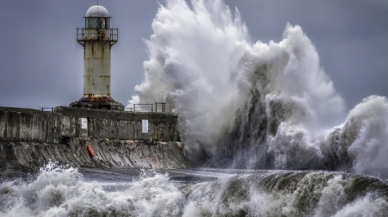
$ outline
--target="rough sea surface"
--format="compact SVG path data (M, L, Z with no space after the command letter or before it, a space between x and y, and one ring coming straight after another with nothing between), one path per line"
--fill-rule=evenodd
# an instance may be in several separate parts
M38 174L31 174L21 178L3 179L0 185L0 216L4 217L25 216L59 217L72 216L206 216L314 216L319 217L336 216L340 217L351 216L388 216L388 184L377 178L339 172L315 171L287 171L253 170L204 169L188 170L167 170L113 169L80 169L60 167L50 162L46 167L42 168Z
M179 125L182 140L189 157L195 164L219 167L263 169L296 169L345 170L363 174L375 169L387 169L386 157L388 153L388 99L383 96L368 96L352 109L345 109L345 101L337 92L330 78L321 66L319 56L312 40L305 34L300 26L287 24L283 33L283 38L280 42L271 41L267 43L252 40L238 10L232 10L221 0L194 0L189 3L183 0L167 0L165 4L161 5L152 23L153 34L145 42L150 59L144 62L145 79L143 83L135 87L136 94L128 104L151 103L158 101L165 101L170 109L179 115Z

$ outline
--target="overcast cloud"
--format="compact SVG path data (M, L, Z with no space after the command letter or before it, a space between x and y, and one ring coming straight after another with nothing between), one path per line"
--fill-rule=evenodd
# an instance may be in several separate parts
M346 0L338 1L316 0L312 1L300 0L262 0L225 0L232 10L237 7L250 32L253 43L259 40L267 43L271 40L280 41L286 24L300 25L316 47L321 59L321 65L333 81L338 92L342 95L350 109L365 97L373 94L387 96L388 92L388 30L388 2L384 0ZM3 31L0 35L0 106L25 107L34 108L67 105L71 102L77 100L82 96L83 74L83 47L76 42L76 27L83 27L86 10L97 2L86 0L82 1L76 0L59 1L49 0L26 1L22 0L1 0L0 13ZM143 79L143 61L148 59L142 39L148 39L152 33L151 23L158 9L158 2L154 0L99 0L99 4L105 6L113 18L110 26L119 28L119 42L112 47L111 83L112 98L126 105L133 94L134 86L141 83Z

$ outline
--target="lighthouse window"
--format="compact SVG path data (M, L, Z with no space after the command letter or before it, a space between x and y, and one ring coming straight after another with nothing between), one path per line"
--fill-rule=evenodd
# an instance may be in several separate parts
M85 25L87 29L97 29L98 27L98 18L87 18L85 19L86 21Z
M108 21L107 23L108 19L106 18L99 18L99 28L101 29L105 29L109 28L108 25Z
M109 29L110 27L110 18L106 18L106 29Z
M104 29L105 27L105 18L99 18L99 29Z

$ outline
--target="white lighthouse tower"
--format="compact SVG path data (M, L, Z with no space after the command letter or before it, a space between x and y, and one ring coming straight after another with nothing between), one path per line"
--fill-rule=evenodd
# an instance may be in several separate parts
M110 28L110 17L106 8L100 5L94 5L87 10L85 18L85 28L77 28L77 42L83 46L84 50L84 76L83 97L76 101L70 104L70 107L113 110L124 111L124 106L120 103L116 102L111 96L110 87L111 87L110 76L111 54L111 48L118 40L118 28Z

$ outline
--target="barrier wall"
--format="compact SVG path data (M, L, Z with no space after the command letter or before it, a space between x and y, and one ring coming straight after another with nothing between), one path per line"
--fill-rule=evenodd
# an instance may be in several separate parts
M7 170L34 170L50 160L57 161L62 164L68 164L72 166L103 167L134 167L157 168L182 168L191 167L190 162L186 159L182 144L180 143L177 128L177 116L170 113L140 113L82 109L63 107L56 107L52 112L21 108L0 107L0 169ZM95 153L93 158L88 154L86 145L91 145ZM144 131L143 121L148 122L148 130Z
M37 142L58 143L62 143L72 137L106 138L111 139L162 141L179 141L179 137L176 129L177 123L177 116L169 113L142 113L94 110L82 109L63 107L57 107L51 112L29 109L4 107L0 107L0 139L10 141ZM148 133L142 133L142 120L148 120ZM86 129L82 129L82 118L87 119L87 125Z

